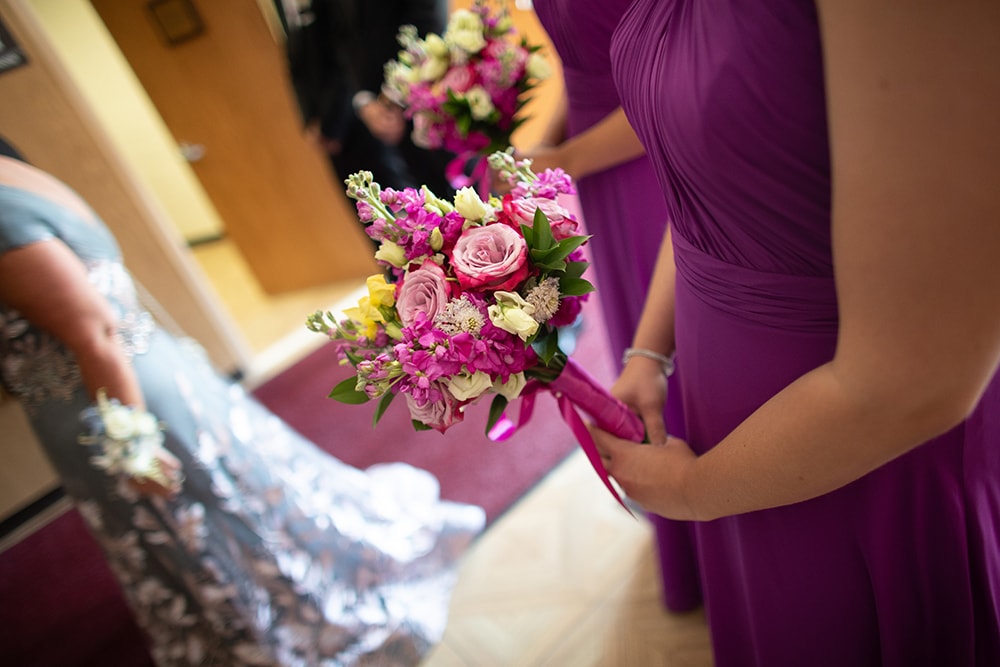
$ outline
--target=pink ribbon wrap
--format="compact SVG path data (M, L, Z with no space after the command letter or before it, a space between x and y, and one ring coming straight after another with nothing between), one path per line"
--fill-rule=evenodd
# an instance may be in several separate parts
M489 432L490 439L496 441L505 440L530 420L534 407L535 396L539 391L548 390L555 398L562 417L574 435L597 474L616 500L627 510L631 512L611 482L595 444L577 408L587 414L598 427L619 437L640 443L645 437L644 426L640 418L623 403L615 397L581 366L570 357L556 379L546 383L534 380L528 383L522 391L519 415L516 424L504 415Z
M456 190L466 187L474 187L482 199L488 199L490 191L490 182L487 158L473 152L465 152L453 159L446 165L445 173L450 183ZM470 160L476 158L471 174L466 176L465 169Z

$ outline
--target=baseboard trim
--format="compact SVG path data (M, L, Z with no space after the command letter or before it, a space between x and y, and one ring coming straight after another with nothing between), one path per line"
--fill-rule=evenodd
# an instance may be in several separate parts
M44 494L34 501L0 521L0 552L17 543L62 513L71 505L66 497L65 491L61 486L57 486Z

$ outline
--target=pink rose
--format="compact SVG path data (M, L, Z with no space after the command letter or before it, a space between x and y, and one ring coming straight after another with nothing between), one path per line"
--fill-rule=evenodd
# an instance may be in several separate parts
M510 197L505 197L503 203L504 210L512 222L516 224L523 224L529 227L533 227L535 211L539 209L546 215L554 238L558 241L581 233L580 224L569 211L552 199L538 197L523 199L517 199Z
M421 403L409 393L404 393L411 418L433 429L443 433L451 426L462 421L464 414L459 408L461 404L448 390L444 383L440 382L432 383L440 393L440 400L428 400Z
M445 308L451 296L451 287L442 268L432 260L425 260L419 268L406 273L396 295L396 308L403 326L409 326L415 321L417 313L425 313L428 320L433 320L436 315Z
M456 243L452 255L452 266L462 288L472 290L512 290L528 276L527 245L520 232L504 224L493 224L480 227L472 227L464 231Z
M444 91L450 90L456 93L463 93L470 89L476 81L475 69L470 65L450 68L439 84Z

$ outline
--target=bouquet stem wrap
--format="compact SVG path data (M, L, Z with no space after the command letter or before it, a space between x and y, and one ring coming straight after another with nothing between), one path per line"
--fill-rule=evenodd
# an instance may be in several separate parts
M548 390L556 400L562 417L570 428L594 469L613 496L624 508L629 509L612 484L593 440L577 409L587 414L598 427L619 437L640 443L645 437L644 426L640 418L623 403L612 395L591 375L581 366L569 357L560 373L550 381L545 382L534 380L525 386L521 394L521 406L516 424L504 416L489 433L490 440L498 441L507 439L519 428L529 421L533 411L535 395L542 390Z

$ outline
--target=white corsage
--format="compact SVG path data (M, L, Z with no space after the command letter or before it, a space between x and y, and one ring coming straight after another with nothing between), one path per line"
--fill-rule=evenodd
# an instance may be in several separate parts
M176 468L174 457L163 448L164 438L162 425L150 412L121 404L117 399L108 399L102 388L98 392L96 404L81 412L81 421L88 425L90 432L79 436L79 442L84 445L97 446L101 452L91 457L91 463L110 475L125 474L140 484L151 482L172 495L179 490L183 477Z

